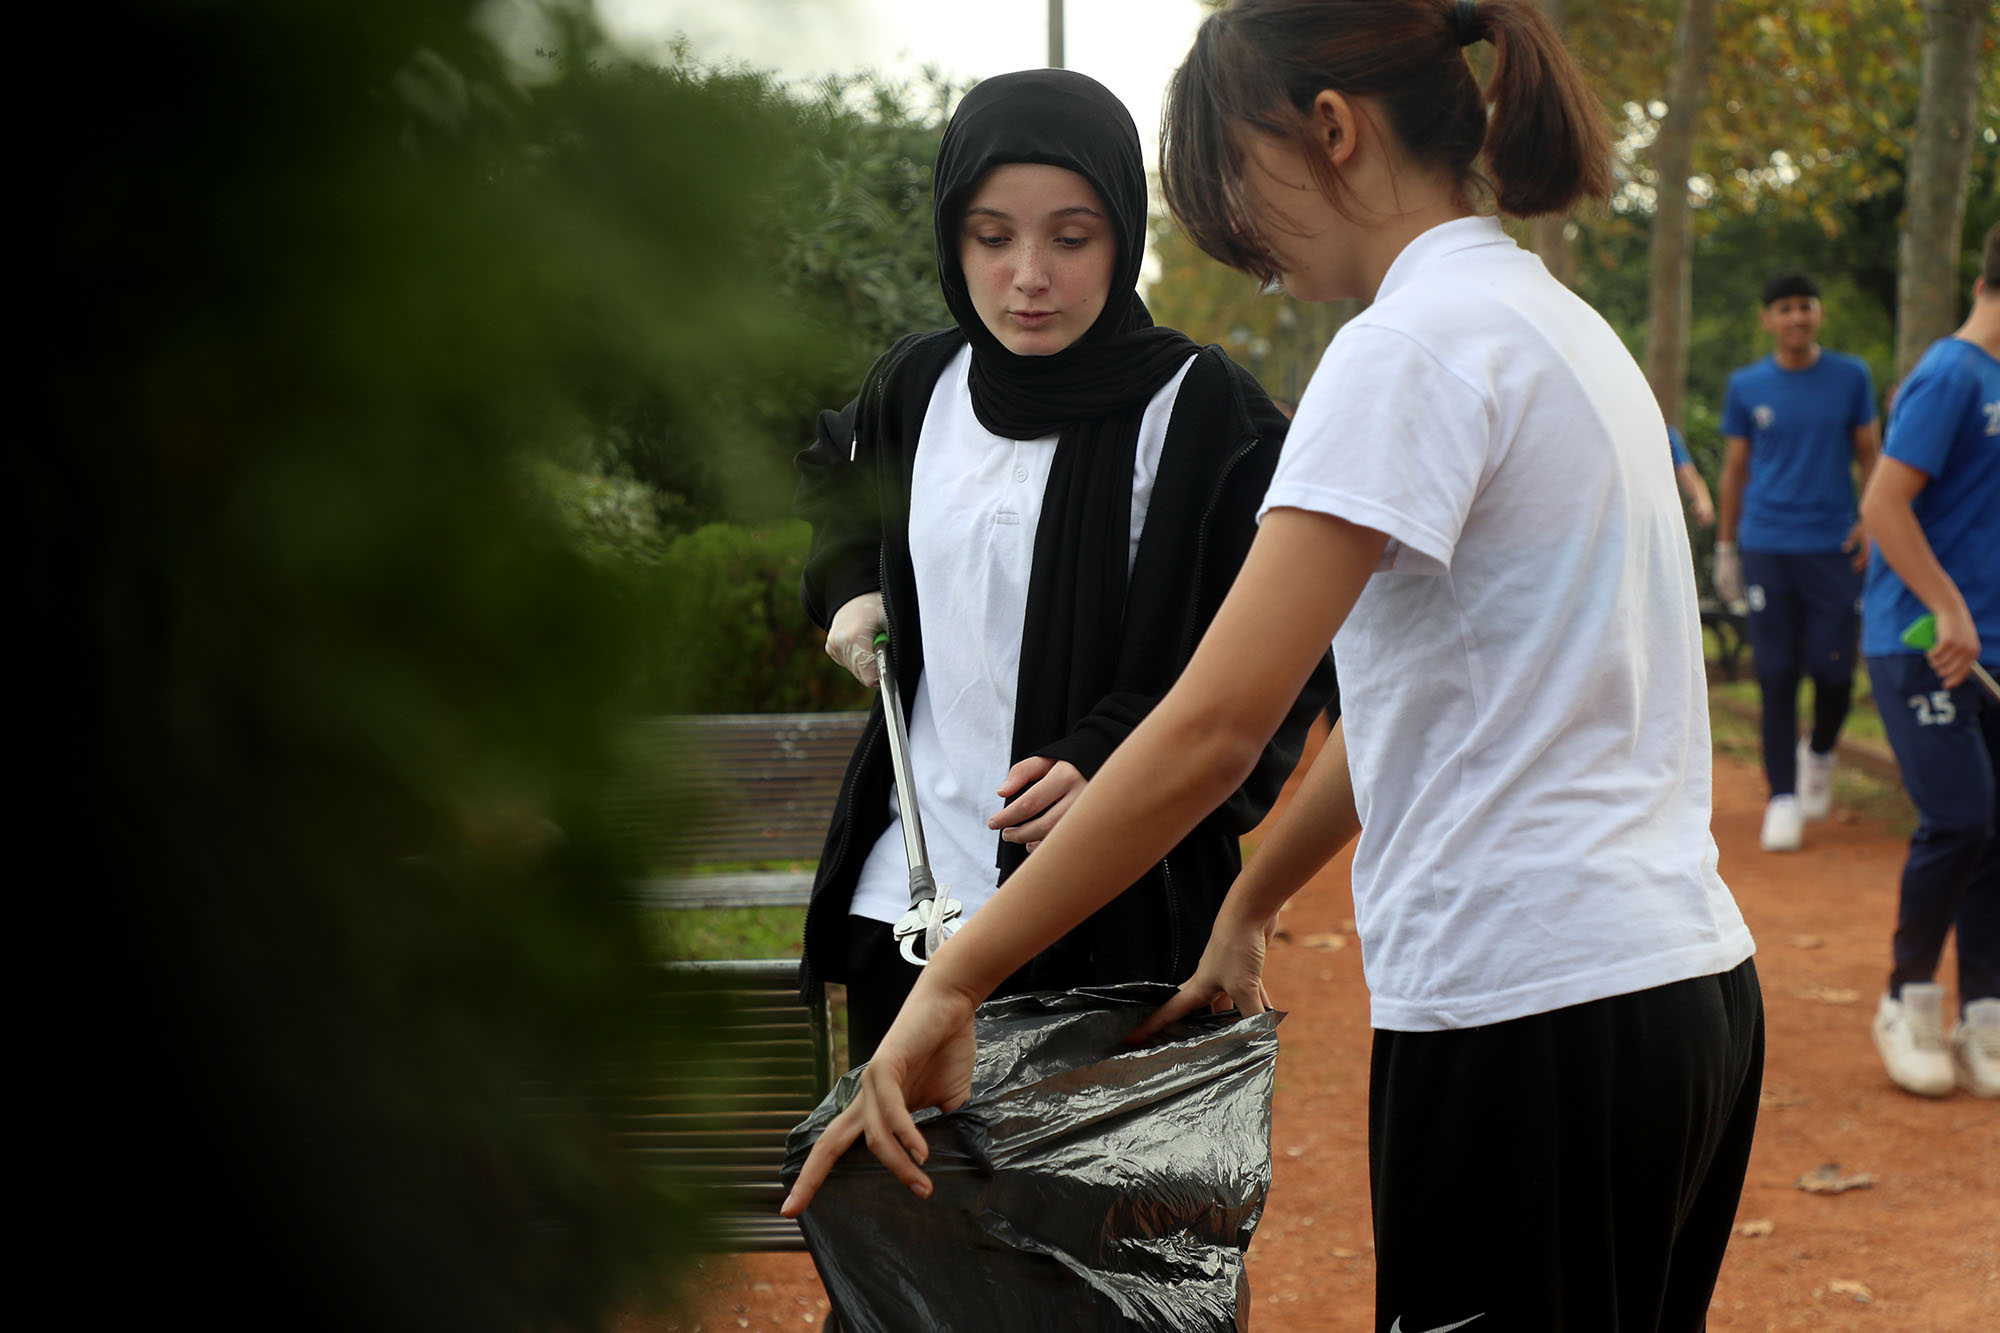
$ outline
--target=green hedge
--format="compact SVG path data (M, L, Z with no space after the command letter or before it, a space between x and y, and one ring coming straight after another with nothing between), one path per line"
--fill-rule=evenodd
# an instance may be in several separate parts
M858 683L825 655L822 636L800 607L799 586L810 530L802 521L755 529L723 524L708 525L670 540L658 562L644 568L644 598L672 631L659 634L647 694L659 709L678 712L751 712L830 711L866 706L869 697Z

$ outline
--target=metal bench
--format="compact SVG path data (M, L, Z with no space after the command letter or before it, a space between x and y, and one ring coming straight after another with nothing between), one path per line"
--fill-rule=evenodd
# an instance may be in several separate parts
M868 719L857 713L701 715L650 720L634 733L634 776L617 802L613 815L646 838L663 827L674 831L651 846L659 862L689 869L645 879L636 886L641 901L650 907L677 909L805 905L813 872L796 864L817 860L848 760ZM744 863L779 863L777 867L700 873L691 868L707 865L738 866Z
M645 1163L709 1191L714 1226L702 1243L723 1252L803 1250L799 1226L776 1215L783 1193L779 1178L787 1134L821 1102L835 1077L828 1005L823 993L801 1001L797 958L666 963L670 1020L701 1028L706 1038L696 1055L667 1062L643 1082L618 1117L621 1139ZM615 800L612 816L646 846L656 862L678 870L639 881L634 893L647 907L677 909L804 906L817 859L849 756L866 722L866 713L687 716L649 720L629 737L628 778ZM700 865L759 866L700 874Z
M666 1171L704 1191L711 1209L711 1229L698 1240L707 1249L737 1252L797 1251L805 1248L797 1223L777 1215L784 1191L779 1178L788 1133L820 1103L833 1080L829 1016L823 994L809 1004L800 1001L796 959L672 963L664 965L669 989L668 1015L702 1028L705 1039L687 1058L667 1058L638 1087L615 1120L622 1142L646 1167Z

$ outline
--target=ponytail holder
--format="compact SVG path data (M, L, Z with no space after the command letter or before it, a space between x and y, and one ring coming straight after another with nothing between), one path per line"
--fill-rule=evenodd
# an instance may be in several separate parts
M1483 39L1483 34L1480 30L1480 22L1476 9L1476 0L1456 0L1452 21L1454 33L1461 47L1469 46Z

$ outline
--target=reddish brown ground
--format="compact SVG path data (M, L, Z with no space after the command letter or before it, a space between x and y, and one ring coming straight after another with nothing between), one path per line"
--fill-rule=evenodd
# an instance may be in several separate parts
M1756 934L1770 1028L1764 1108L1733 1245L1722 1272L1708 1327L1716 1333L1789 1329L1972 1333L2000 1331L2000 1103L1960 1095L1934 1103L1900 1093L1883 1075L1867 1031L1884 975L1903 842L1878 823L1848 816L1811 828L1804 852L1773 857L1755 846L1764 790L1757 771L1740 760L1717 758L1715 826L1723 870ZM1249 1256L1257 1329L1300 1333L1371 1328L1372 1263L1365 1158L1367 1010L1342 861L1288 908L1267 978L1277 1002L1292 1011L1283 1027L1274 1123L1274 1182L1268 1211ZM621 1333L816 1329L827 1306L808 1259L789 1255L708 1259L677 1315L626 1321ZM1835 1195L1804 1193L1794 1182L1830 1162L1842 1176L1869 1175L1874 1185ZM1956 980L1949 953L1941 979Z

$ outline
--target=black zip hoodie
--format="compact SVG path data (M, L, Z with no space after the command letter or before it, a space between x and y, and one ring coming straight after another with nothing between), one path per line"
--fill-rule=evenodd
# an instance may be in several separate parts
M1079 543L1045 512L1030 578L1028 639L1037 639L1037 614L1069 625L1070 651L1060 662L1041 655L1019 677L1014 762L1033 754L1070 762L1089 779L1178 677L1225 595L1256 533L1255 515L1277 460L1288 423L1250 375L1214 346L1198 352L1176 397L1136 558L1120 597L1105 590L1120 584L1065 554L1087 546L1123 563L1125 543ZM859 398L840 411L821 413L815 442L798 456L797 512L815 528L803 582L804 608L822 628L849 599L880 590L887 608L894 664L907 711L922 671L921 618L906 532L916 444L936 380L966 341L962 331L952 329L904 338L872 368ZM1337 695L1330 654L1320 665L1243 785L1145 876L1011 979L1002 992L1142 980L1178 983L1193 969L1221 902L1241 866L1238 840L1267 814L1296 763L1310 720ZM848 767L817 872L806 924L802 991L845 978L846 919L862 861L889 823L892 779L878 699ZM1002 883L1027 854L994 834ZM1040 735L1024 734L1021 718L1040 718ZM1082 504L1072 522L1110 509ZM1122 480L1129 498L1129 459Z

